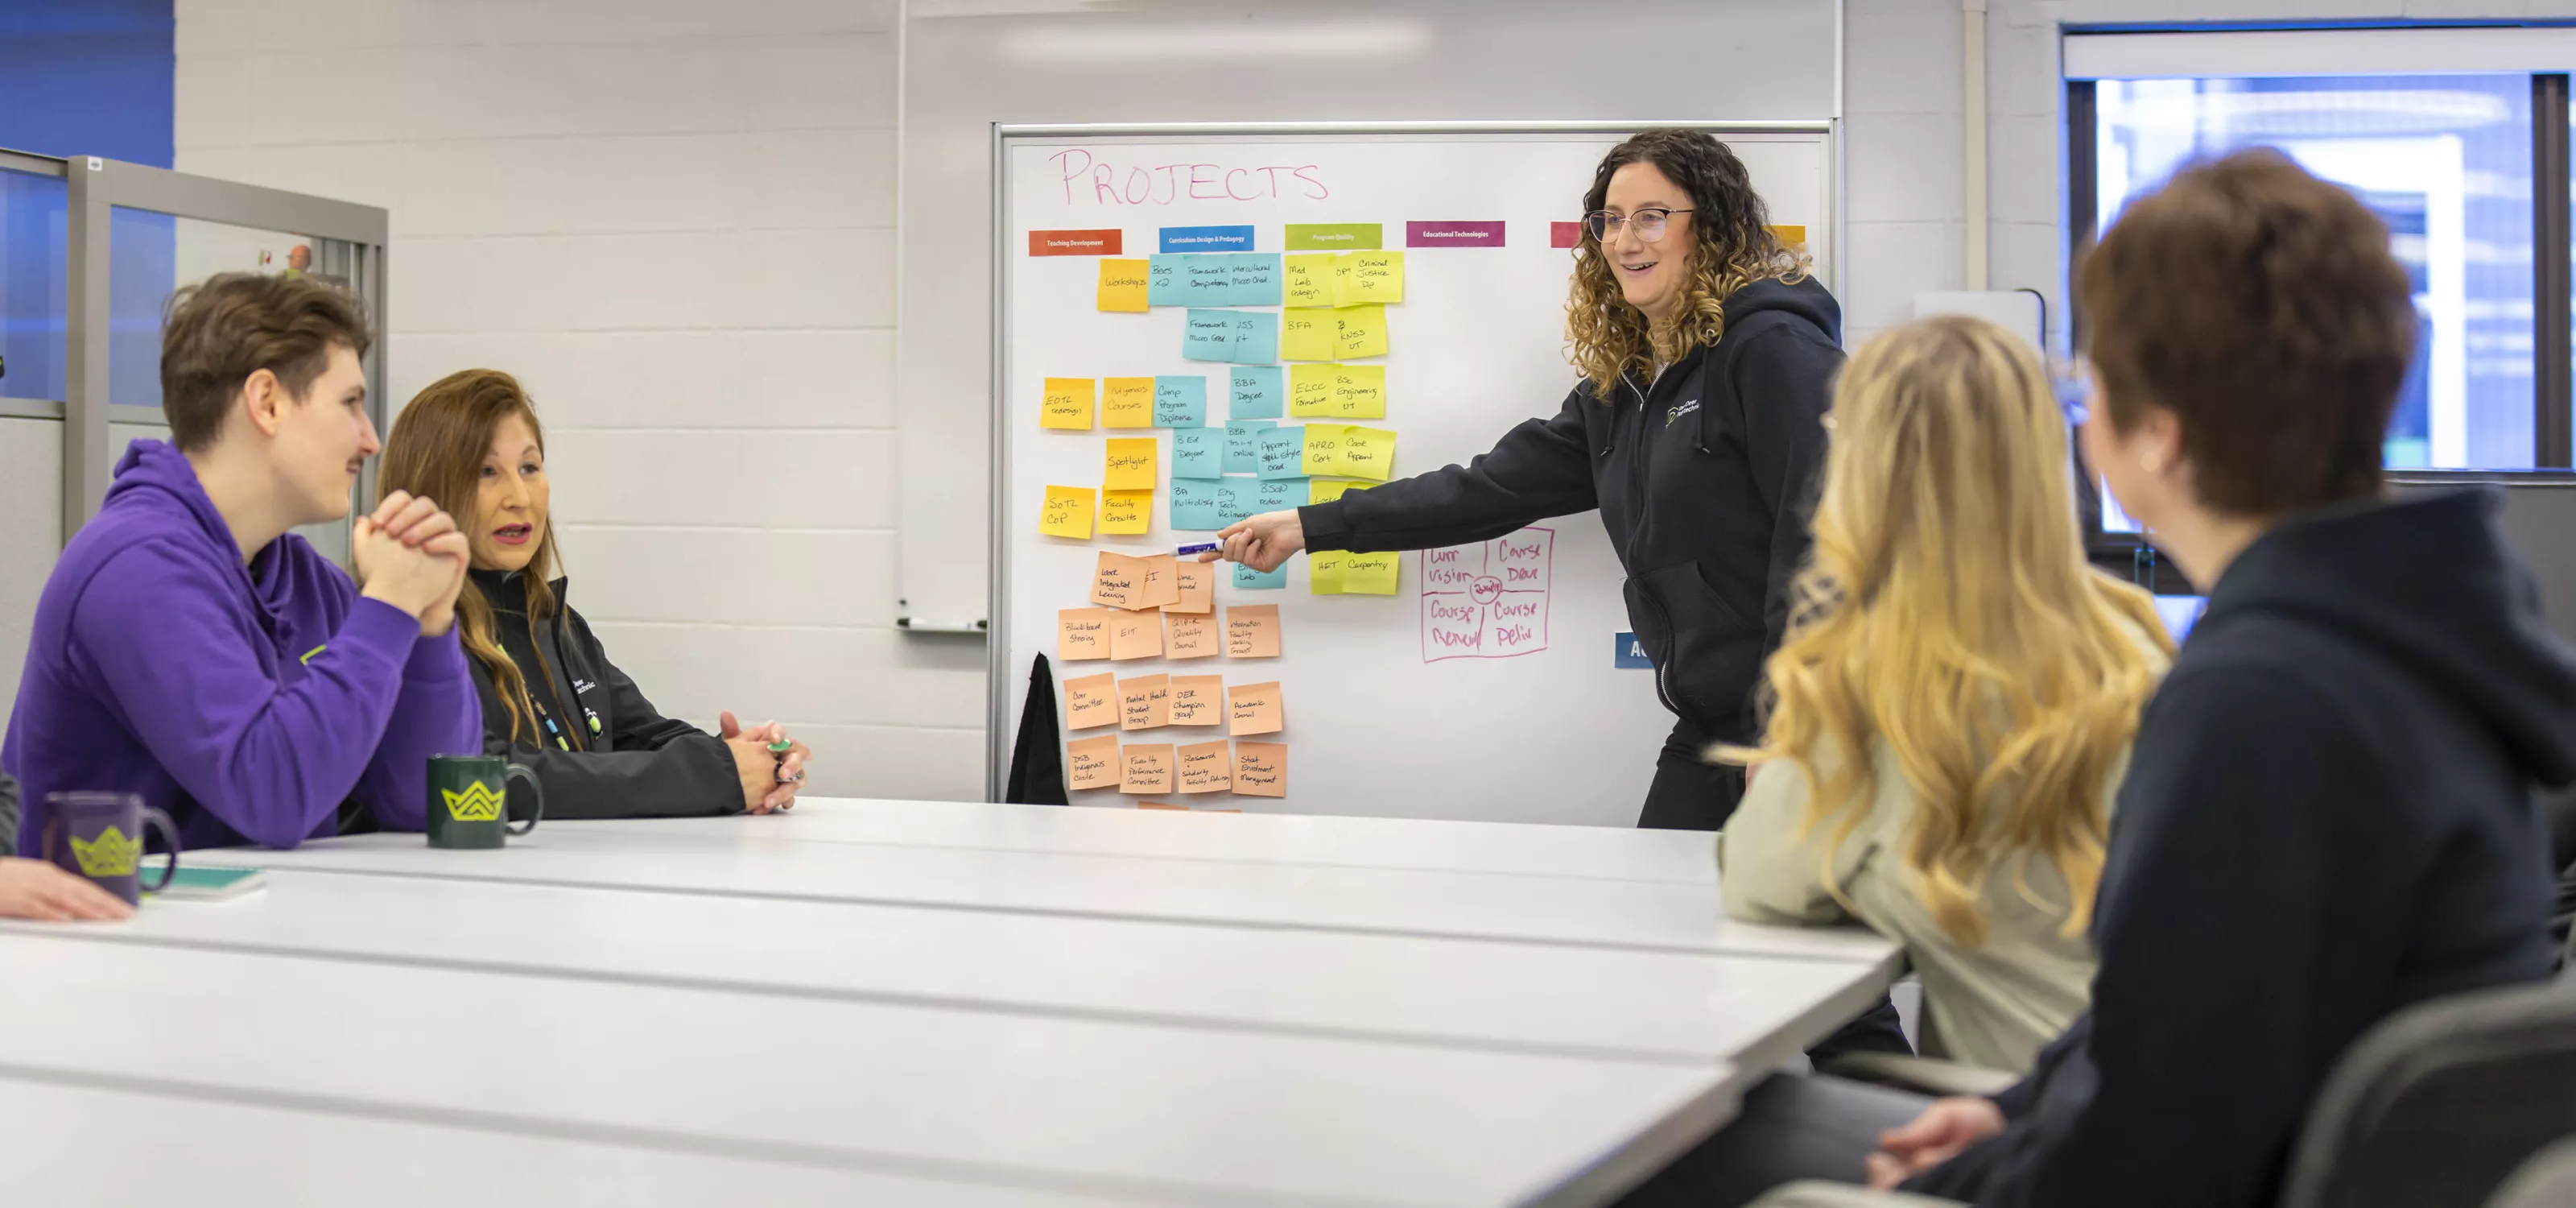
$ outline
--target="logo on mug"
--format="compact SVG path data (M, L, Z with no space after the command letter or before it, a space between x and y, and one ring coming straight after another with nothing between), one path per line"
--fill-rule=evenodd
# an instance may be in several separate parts
M119 829L111 825L100 833L95 840L85 842L75 835L68 840L84 875L92 878L135 876L141 845L138 840L124 836Z
M441 789L450 816L457 821L491 821L501 817L503 798L482 781L476 780L462 793Z

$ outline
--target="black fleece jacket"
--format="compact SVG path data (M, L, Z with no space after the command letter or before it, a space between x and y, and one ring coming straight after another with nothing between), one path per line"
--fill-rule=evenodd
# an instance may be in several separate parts
M2547 979L2555 959L2547 934L2555 880L2530 788L2576 781L2576 655L2542 623L2536 589L2493 525L2496 494L2479 491L2302 517L2262 535L2229 566L2141 723L2115 813L2092 929L2100 960L2089 1014L2041 1054L2032 1076L2000 1097L2008 1127L1907 1187L1991 1206L2252 1208L2274 1202L2290 1145L2329 1068L2365 1030L2399 1008L2454 992Z
M469 658L483 708L486 753L505 755L532 768L542 784L546 818L583 819L720 815L743 811L743 796L732 755L721 740L682 721L662 717L627 675L611 663L585 620L566 603L566 579L553 580L556 611L533 629L526 614L524 588L514 573L472 571L472 585L493 605L497 642L521 672L533 701L546 715L536 723L541 737L523 727L512 742L511 717L484 666Z
M1749 741L1752 695L1764 660L1786 631L1790 581L1806 556L1812 493L1825 442L1821 422L1842 357L1838 305L1821 284L1756 281L1725 298L1723 338L1667 367L1650 383L1623 377L1606 402L1578 384L1553 419L1528 419L1475 459L1299 509L1308 549L1366 552L1430 548L1492 539L1538 520L1597 509L1628 577L1624 590L1630 619L1656 669L1657 690L1665 706L1707 739Z

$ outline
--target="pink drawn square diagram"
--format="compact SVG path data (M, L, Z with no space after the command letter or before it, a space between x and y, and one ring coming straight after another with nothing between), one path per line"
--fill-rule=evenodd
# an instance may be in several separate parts
M1426 550L1421 571L1422 646L1425 663L1457 658L1509 658L1547 649L1553 530L1533 526L1481 544Z

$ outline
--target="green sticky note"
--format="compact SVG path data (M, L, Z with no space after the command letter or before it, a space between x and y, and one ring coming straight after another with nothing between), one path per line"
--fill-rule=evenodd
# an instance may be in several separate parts
M1284 246L1289 252L1380 250L1383 242L1382 224L1372 223L1303 224L1286 224Z

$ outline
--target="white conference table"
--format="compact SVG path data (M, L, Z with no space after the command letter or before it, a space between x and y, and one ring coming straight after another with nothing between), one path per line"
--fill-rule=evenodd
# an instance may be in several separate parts
M1602 1203L1726 1119L1746 1086L1874 1001L1897 972L1895 947L1866 935L1743 927L1718 919L1712 882L1678 882L1672 835L1587 831L1574 874L1535 864L1557 828L811 800L788 818L555 825L502 852L433 852L416 836L359 836L288 852L205 852L198 860L269 867L270 888L232 903L152 903L133 923L101 928L0 926L0 985L47 987L0 1028L0 1104L31 1088L148 1100L217 1131L243 1131L247 1112L339 1121L354 1148L396 1165L452 1149L449 1134L516 1138L493 1162L539 1188L643 1150L671 1168L669 1187L701 1186L748 1162L776 1201L948 1202ZM375 1185L326 1164L294 1186L314 1198ZM0 1169L20 1169L46 1130L0 1130ZM73 1181L78 1164L35 1164Z

